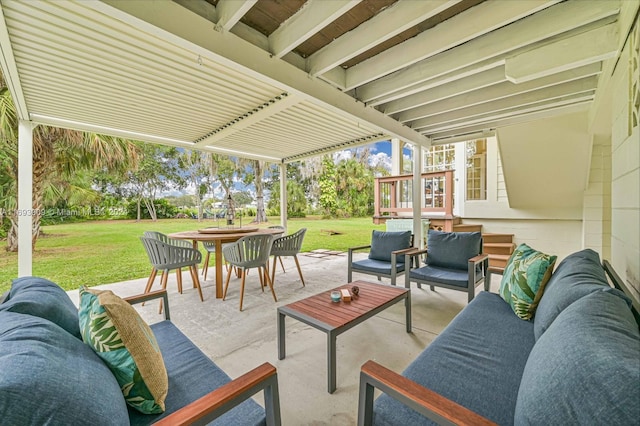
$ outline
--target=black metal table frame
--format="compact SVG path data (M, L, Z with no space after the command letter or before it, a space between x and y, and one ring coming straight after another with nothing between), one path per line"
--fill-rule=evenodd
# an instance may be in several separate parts
M341 334L404 299L405 301L406 333L412 333L411 314L411 291L406 291L380 306L364 314L345 325L340 327L335 327L318 320L295 310L290 309L286 306L282 306L277 309L278 315L277 331L278 337L278 359L281 360L285 358L285 316L288 316L313 327L327 334L327 345L328 391L331 395L336 389L336 368L336 337Z

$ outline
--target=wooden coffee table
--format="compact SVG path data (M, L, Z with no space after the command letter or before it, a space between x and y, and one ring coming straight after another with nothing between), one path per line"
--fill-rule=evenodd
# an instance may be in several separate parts
M409 289L360 281L355 281L278 308L278 321L277 325L278 335L278 358L281 360L285 358L285 316L291 317L327 333L328 381L328 392L333 393L336 388L336 337L360 323L402 300L405 300L406 324L406 332L411 333L411 301ZM332 302L330 295L331 291L343 289L350 289L354 285L359 287L360 291L358 297L353 298L351 302Z

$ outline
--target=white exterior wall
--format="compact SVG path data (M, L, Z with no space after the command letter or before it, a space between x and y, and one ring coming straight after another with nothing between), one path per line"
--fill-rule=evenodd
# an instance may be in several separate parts
M612 117L611 146L612 162L611 205L611 262L622 279L640 294L640 127L638 123L640 96L640 61L638 49L640 45L640 18L636 17L635 26L622 54L612 78L611 84L613 96L611 109Z
M588 186L584 193L583 223L582 238L582 247L590 248L600 253L602 258L611 260L611 181L612 177L611 162L611 139L607 136L595 136L593 142L591 163Z

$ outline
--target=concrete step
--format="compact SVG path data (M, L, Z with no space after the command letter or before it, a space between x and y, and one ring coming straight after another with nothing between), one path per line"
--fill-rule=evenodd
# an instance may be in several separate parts
M513 241L514 234L491 233L483 233L483 241L486 245L486 243L512 243Z
M483 252L490 254L495 254L510 255L515 248L515 244L510 242L508 243L502 243L486 242L483 237Z

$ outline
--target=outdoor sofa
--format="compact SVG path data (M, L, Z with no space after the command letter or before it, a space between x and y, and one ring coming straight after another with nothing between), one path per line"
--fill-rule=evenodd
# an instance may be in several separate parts
M124 393L112 370L96 351L82 340L81 332L82 326L77 309L65 291L51 281L34 277L25 277L14 280L10 291L0 298L0 419L0 423L10 425L41 425L45 424L84 425L202 424L239 425L280 425L280 412L276 368L267 362L233 380L188 339L171 321L167 293L163 290L125 299L128 303L138 303L156 298L163 299L165 320L142 328L152 330L166 369L164 413L144 414L125 403ZM252 400L251 396L264 390L265 409ZM132 310L129 306L120 299L120 304ZM127 390L129 397L134 393Z
M400 375L371 360L362 366L361 373L358 424L382 425L471 424L607 425L636 425L640 418L640 339L638 314L626 294L610 286L605 275L605 270L616 286L620 287L619 278L608 262L600 263L599 255L589 248L567 256L558 266L547 283L532 320L522 320L500 295L484 291L479 293L444 330ZM384 393L373 401L375 387Z

